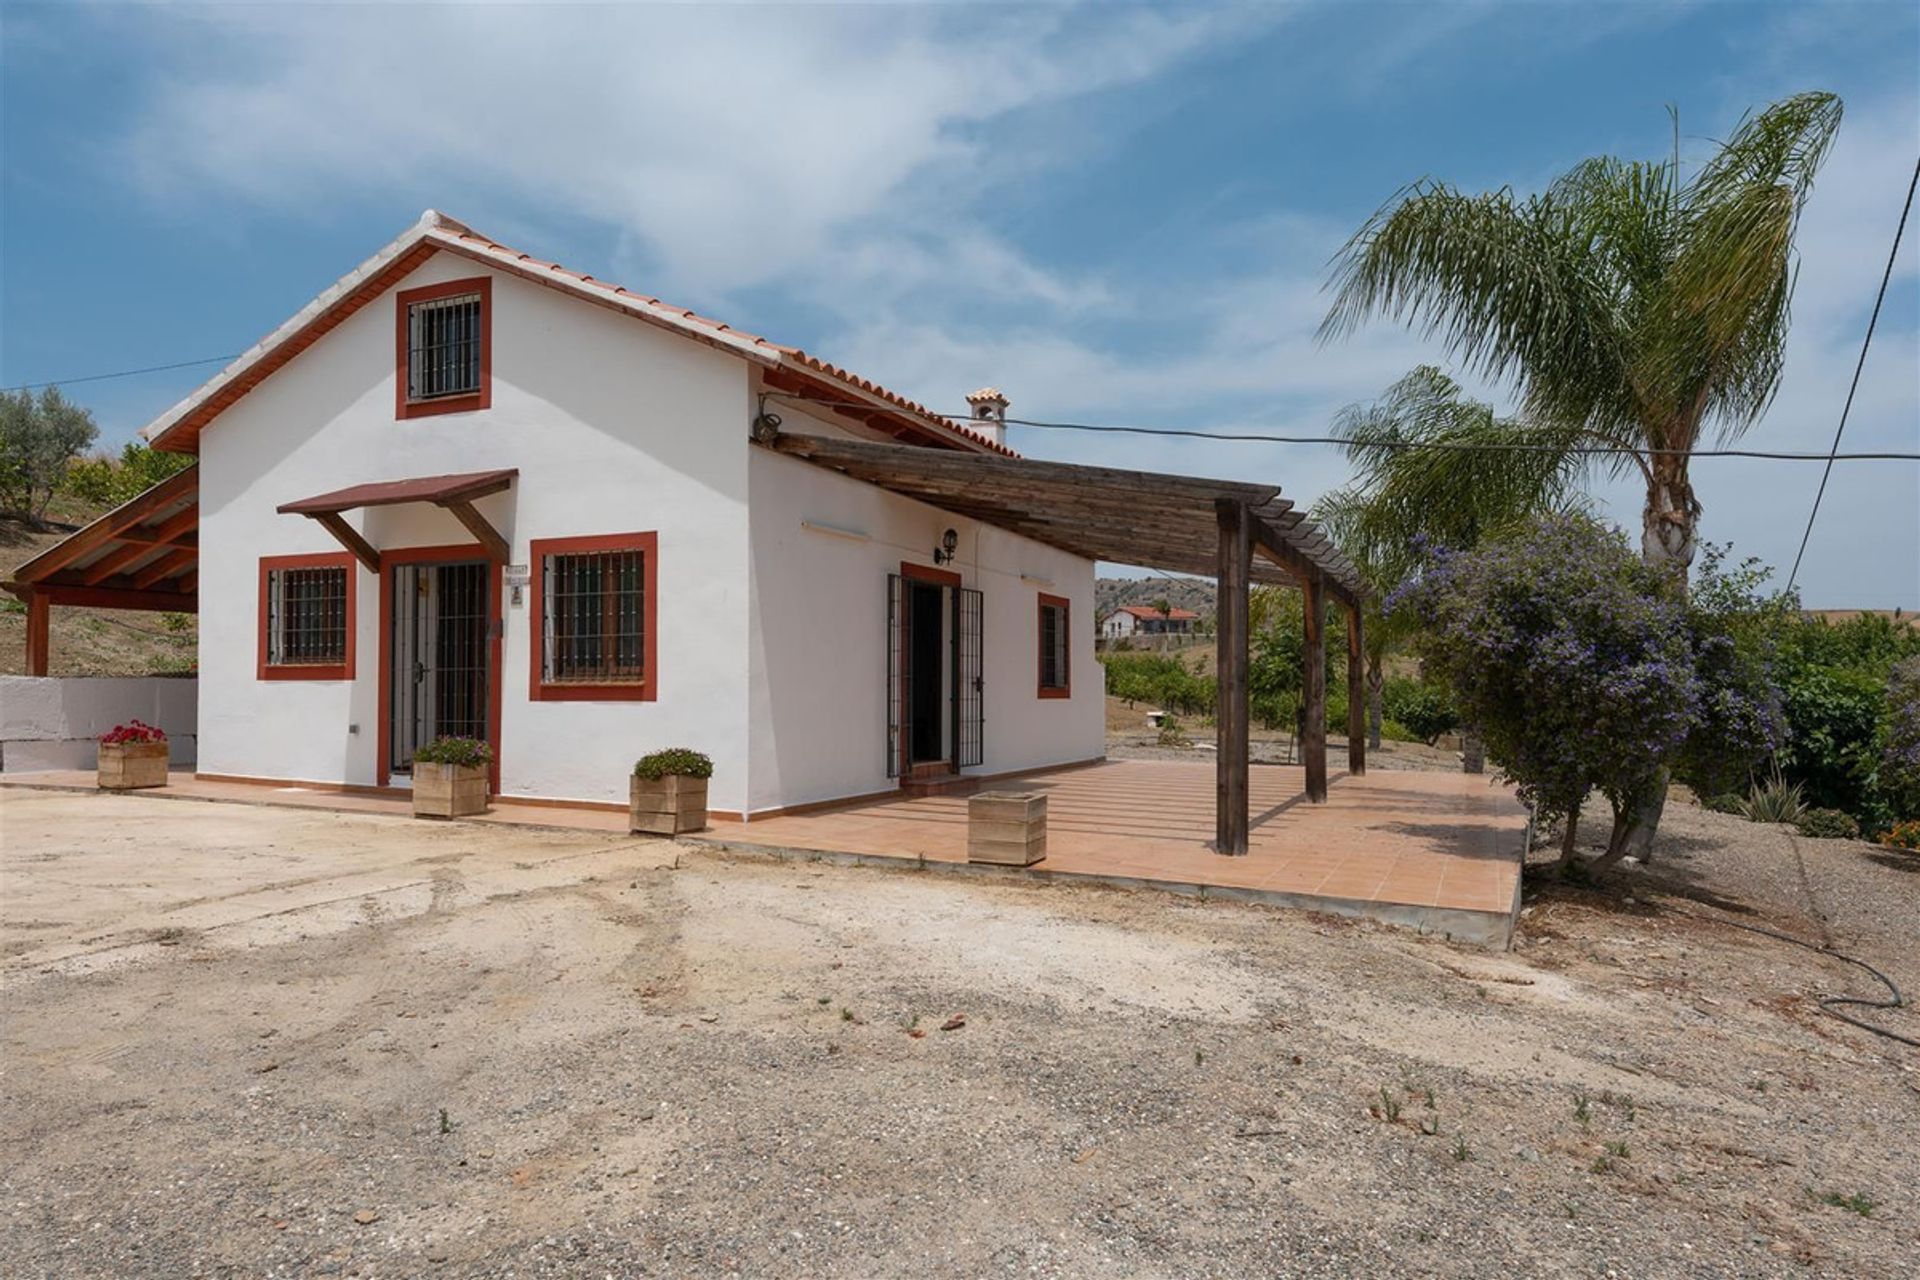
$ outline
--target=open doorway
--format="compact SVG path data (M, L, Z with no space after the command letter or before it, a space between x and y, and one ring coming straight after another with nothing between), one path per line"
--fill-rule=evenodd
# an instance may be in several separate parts
M907 564L889 580L888 657L888 776L913 778L951 774L981 761L983 737L981 592L963 587L958 574Z

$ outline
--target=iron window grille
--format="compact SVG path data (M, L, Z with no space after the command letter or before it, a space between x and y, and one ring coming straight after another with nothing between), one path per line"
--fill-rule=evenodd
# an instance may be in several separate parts
M1065 604L1044 600L1039 605L1039 687L1042 691L1061 692L1069 689L1069 631L1068 608Z
M478 292L413 303L408 308L408 399L415 402L475 394L481 390L482 300Z
M542 678L546 683L643 683L645 676L645 553L641 551L614 551L601 553L547 555L542 562L542 583L544 612Z
M347 604L348 572L340 567L269 569L268 573L268 664L276 666L339 665L345 662L348 636Z

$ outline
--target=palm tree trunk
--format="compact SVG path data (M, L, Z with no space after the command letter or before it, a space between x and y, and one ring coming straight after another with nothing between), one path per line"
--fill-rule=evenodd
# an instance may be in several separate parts
M1701 507L1691 487L1688 471L1690 455L1682 453L1656 453L1650 456L1647 499L1643 512L1642 556L1647 565L1670 572L1681 595L1685 594L1690 566L1695 554L1697 525ZM1670 779L1670 770L1662 767L1649 794L1636 809L1623 837L1617 833L1609 853L1611 858L1629 855L1650 864L1653 841L1662 818Z
M1370 659L1367 676L1369 713L1368 745L1370 750L1378 752L1382 747L1383 689L1384 680L1382 666L1378 659Z

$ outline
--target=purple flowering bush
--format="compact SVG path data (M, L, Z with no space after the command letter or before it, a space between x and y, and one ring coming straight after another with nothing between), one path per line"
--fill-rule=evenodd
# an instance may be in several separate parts
M1744 790L1757 767L1779 749L1785 730L1771 640L1790 601L1761 592L1767 574L1752 561L1729 571L1722 551L1708 549L1691 599L1682 599L1670 580L1644 565L1622 534L1582 515L1551 516L1471 552L1432 552L1421 575L1395 594L1388 607L1410 614L1427 667L1455 690L1462 722L1479 726L1492 757L1544 820L1563 822L1562 865L1572 864L1580 806L1592 791L1606 796L1615 817L1602 867L1621 857L1634 816L1669 770L1707 796Z
M1544 819L1564 821L1563 861L1571 862L1580 805L1596 789L1611 803L1615 819L1606 862L1620 857L1630 819L1700 720L1704 689L1695 669L1687 610L1655 572L1645 567L1620 533L1584 516L1555 516L1469 552L1435 552L1419 577L1396 593L1389 607L1411 611L1428 668L1452 685L1464 722L1479 727L1490 755Z
M1920 819L1920 657L1911 657L1894 666L1888 683L1886 739L1882 754L1878 776L1880 790L1895 819Z

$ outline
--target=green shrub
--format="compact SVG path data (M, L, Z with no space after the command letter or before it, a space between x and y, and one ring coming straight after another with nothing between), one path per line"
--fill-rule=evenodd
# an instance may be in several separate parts
M1860 669L1821 667L1794 671L1782 682L1787 733L1779 764L1785 776L1801 784L1809 803L1861 813L1875 806L1874 777L1878 764L1881 719L1886 700L1886 674Z
M1403 725L1391 718L1383 718L1381 726L1381 736L1383 740L1398 742L1410 742L1422 741L1418 737Z
M1880 839L1883 844L1910 852L1920 853L1920 820L1896 824L1881 835Z
M417 762L464 766L478 766L490 764L494 758L491 746L485 741L464 737L442 736L416 749L413 759Z
M703 779L711 777L713 770L712 760L703 753L687 748L669 748L650 753L636 762L633 776L646 780L657 780L667 776L680 776Z
M102 455L75 461L69 464L61 486L66 492L98 505L118 506L192 464L193 456L159 452L142 443L127 443L118 460Z
M1165 747L1186 747L1191 745L1177 717L1169 714L1163 717L1159 727L1157 738L1158 745Z
M1701 798L1700 802L1702 807L1714 812L1726 814L1744 816L1745 812L1745 798L1734 792L1725 792Z
M1431 744L1442 735L1458 728L1459 715L1449 690L1436 682L1398 678L1385 681L1382 691L1383 714L1397 721L1419 740Z
M1850 815L1841 810L1829 808L1813 808L1806 811L1797 824L1799 835L1814 838L1843 839L1857 839L1860 835L1860 824Z

